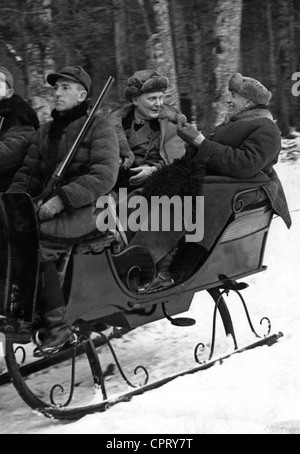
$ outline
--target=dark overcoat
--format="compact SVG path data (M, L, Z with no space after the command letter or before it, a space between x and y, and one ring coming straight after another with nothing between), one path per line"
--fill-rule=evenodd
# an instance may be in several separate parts
M16 172L22 165L24 158L29 147L32 143L36 131L39 127L39 122L35 112L17 95L12 95L14 97L0 101L0 116L2 117L0 135L0 192L5 192L10 185Z

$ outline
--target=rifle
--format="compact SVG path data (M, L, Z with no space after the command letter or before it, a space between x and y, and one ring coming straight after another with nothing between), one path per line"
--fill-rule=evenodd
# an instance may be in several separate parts
M106 95L110 89L113 84L115 79L110 76L107 82L89 115L70 150L62 161L57 167L50 178L46 186L44 191L37 197L33 198L33 202L38 205L44 202L57 187L59 183L63 180L65 174L71 162L77 151L78 147L86 133L96 112L103 102Z

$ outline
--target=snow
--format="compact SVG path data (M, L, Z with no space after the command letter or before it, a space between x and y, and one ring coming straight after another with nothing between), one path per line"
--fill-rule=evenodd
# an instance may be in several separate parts
M0 387L0 434L8 434L210 434L300 434L300 369L299 354L300 334L299 281L300 259L300 161L286 161L278 164L276 168L284 187L288 200L293 222L292 228L288 231L280 218L275 218L272 224L264 261L268 268L266 272L257 274L244 280L251 286L243 292L256 330L263 330L259 323L263 316L271 318L273 333L284 332L284 337L271 347L264 346L233 356L224 362L204 371L178 378L158 389L133 398L130 402L117 404L106 412L87 416L77 422L62 422L49 420L33 413L23 402L12 385ZM200 342L210 344L213 307L212 301L205 291L195 295L189 316L197 318L197 325L189 328L177 328L164 320L137 330L119 339L114 340L113 344L128 377L135 383L143 380L143 375L135 377L134 370L137 365L145 365L148 369L152 381L184 369L196 367L193 357L194 347ZM70 374L69 364L33 375L28 382L43 398L54 383L62 383L66 389ZM88 391L92 384L86 360L80 357L77 366L76 382L81 384L75 391L75 402L95 402L98 397ZM237 299L233 297L229 300L239 345L254 339L245 320L245 316ZM128 389L117 376L107 380L109 396ZM221 325L218 329L217 354L226 352L228 346ZM105 347L99 350L104 368L111 363L109 350Z

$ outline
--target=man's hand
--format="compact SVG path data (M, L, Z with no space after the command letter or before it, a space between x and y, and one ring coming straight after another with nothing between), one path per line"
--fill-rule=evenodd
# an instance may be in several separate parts
M136 175L131 177L129 181L130 185L133 186L139 186L151 175L157 170L156 167L152 166L153 167L147 166L143 166L132 169L131 168L131 172L136 174Z
M194 126L188 123L184 126L182 126L179 122L177 132L178 136L182 138L186 143L194 147L199 147L205 138L201 132L197 130Z
M41 206L41 207L38 212L38 215L41 222L44 222L51 219L56 215L63 211L64 207L62 201L59 196L55 196L47 202Z

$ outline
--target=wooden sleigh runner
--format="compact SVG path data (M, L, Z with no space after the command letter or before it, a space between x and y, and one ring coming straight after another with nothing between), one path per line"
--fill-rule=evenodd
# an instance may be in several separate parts
M21 349L30 344L32 340L39 272L39 235L33 203L27 194L4 194L1 200L0 211L0 239L1 257L0 280L0 331L8 374L23 400L35 411L49 417L60 419L77 419L87 414L106 410L116 403L129 400L134 396L163 385L181 375L194 373L205 369L235 353L262 345L271 345L284 335L280 332L272 334L270 319L263 317L261 323L266 323L267 331L262 337L257 334L241 291L249 285L239 281L246 277L266 270L263 261L269 231L274 212L268 200L256 181L245 183L219 177L213 184L220 184L219 191L223 191L222 184L226 184L230 189L227 199L228 209L224 213L222 222L215 222L209 233L208 238L193 247L193 253L182 267L182 271L172 285L157 291L151 291L151 284L157 273L149 251L138 246L126 248L121 252L116 252L116 236L109 232L105 235L99 233L75 246L69 259L64 281L64 290L67 301L67 321L78 332L79 343L51 358L41 360L41 367L50 366L60 359L72 359L72 368L69 398L63 405L56 403L54 395L60 385L56 385L51 389L49 402L42 401L29 387L26 380L25 365L19 365L17 358ZM131 382L124 373L113 347L113 337L150 323L166 318L175 326L187 326L196 323L192 318L176 317L189 311L195 294L204 290L209 293L215 304L212 323L212 338L206 360L202 360L204 344L199 343L194 350L195 366L160 381L151 382L147 369L139 365L134 372L142 372L145 376L144 382L138 386ZM98 404L74 404L76 363L77 354L86 355L91 371L95 388L101 390L103 399ZM97 348L100 344L107 344L122 377L133 390L110 399L107 393L105 377ZM230 313L224 297L232 292L238 296L254 340L240 348ZM232 352L214 357L218 313L222 321L226 335L232 339ZM189 257L188 245L182 243L182 257ZM102 327L113 327L113 335L108 337ZM211 187L209 177L205 180L207 187ZM96 342L91 334L97 333ZM207 207L211 211L217 207Z

